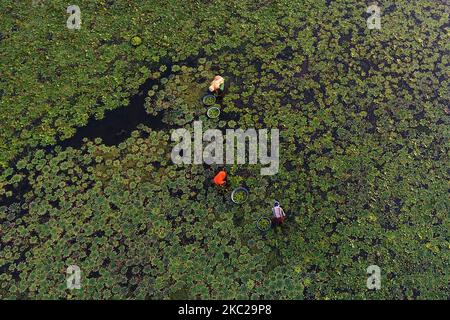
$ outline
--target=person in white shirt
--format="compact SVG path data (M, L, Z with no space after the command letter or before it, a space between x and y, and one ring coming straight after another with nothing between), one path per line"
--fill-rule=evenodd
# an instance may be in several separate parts
M225 89L225 82L224 78L219 75L216 75L212 81L209 88L209 91L217 96L221 96L223 93Z
M272 221L273 226L285 224L284 223L286 216L283 209L280 207L280 203L277 201L275 201L274 206L275 207L272 210L273 214Z

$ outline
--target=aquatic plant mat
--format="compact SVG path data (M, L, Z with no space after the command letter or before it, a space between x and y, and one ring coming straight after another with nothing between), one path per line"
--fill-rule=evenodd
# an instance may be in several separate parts
M371 17L365 1L286 0L274 1L235 0L223 1L138 0L78 1L82 22L80 30L67 29L66 1L55 0L33 8L29 1L0 0L0 76L0 299L448 299L450 258L448 177L449 149L449 1L381 1L381 29L368 29L367 20ZM280 129L280 171L274 176L260 176L261 165L174 165L170 157L173 146L171 131L180 128L192 129L195 120L201 120L205 129ZM203 98L214 75L225 77L227 93L212 104L220 109L220 117L210 120ZM260 216L270 217L274 199L279 199L288 216L285 225L259 233L254 222ZM67 290L67 267L78 266L81 272L81 289ZM381 289L367 289L368 267L375 265L381 269ZM244 184L250 191L247 202L237 205L230 200L231 191ZM220 189L210 181L222 168L228 172L227 185Z

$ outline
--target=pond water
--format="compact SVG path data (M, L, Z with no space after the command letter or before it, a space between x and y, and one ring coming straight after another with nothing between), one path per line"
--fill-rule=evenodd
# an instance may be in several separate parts
M145 107L145 99L152 87L156 85L160 86L160 80L148 79L139 87L137 92L129 100L129 104L113 110L110 110L105 113L104 118L99 120L91 119L85 127L79 128L74 136L59 143L63 148L69 147L80 148L83 143L84 138L91 140L97 138L101 138L103 143L110 146L119 144L130 137L132 131L136 130L137 126L141 124L145 125L150 128L156 130L161 130L168 126L162 121L163 117L163 113L154 116L147 113ZM171 72L171 64L168 64L167 70L161 74L161 78L167 77Z
M94 119L90 120L87 126L79 128L73 137L60 142L59 146L68 147L80 148L83 143L84 138L91 140L100 137L105 145L116 145L130 137L132 131L136 129L139 124L143 124L155 130L162 129L167 125L162 121L163 115L162 113L155 116L149 115L145 109L144 102L148 92L152 86L156 84L155 80L149 79L140 87L138 93L131 97L129 105L117 109L111 110L106 112L104 118L99 120Z

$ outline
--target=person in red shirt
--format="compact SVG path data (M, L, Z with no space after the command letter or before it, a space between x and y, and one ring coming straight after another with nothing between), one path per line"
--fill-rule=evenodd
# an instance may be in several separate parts
M213 180L214 184L215 184L219 186L224 186L226 182L226 178L227 176L226 172L222 170L218 173L216 175Z

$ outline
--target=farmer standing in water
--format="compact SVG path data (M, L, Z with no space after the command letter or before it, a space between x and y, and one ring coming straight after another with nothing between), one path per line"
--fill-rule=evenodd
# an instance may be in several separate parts
M272 210L273 213L272 224L275 226L284 224L285 218L286 216L283 209L280 207L280 203L277 201L275 201L274 206Z
M216 94L214 95L220 96L223 94L224 90L224 82L225 84L224 78L219 75L216 75L212 81L210 85L209 90L210 92Z
M213 180L213 183L218 186L224 186L226 183L226 178L227 176L226 171L222 170L217 174L216 175Z

